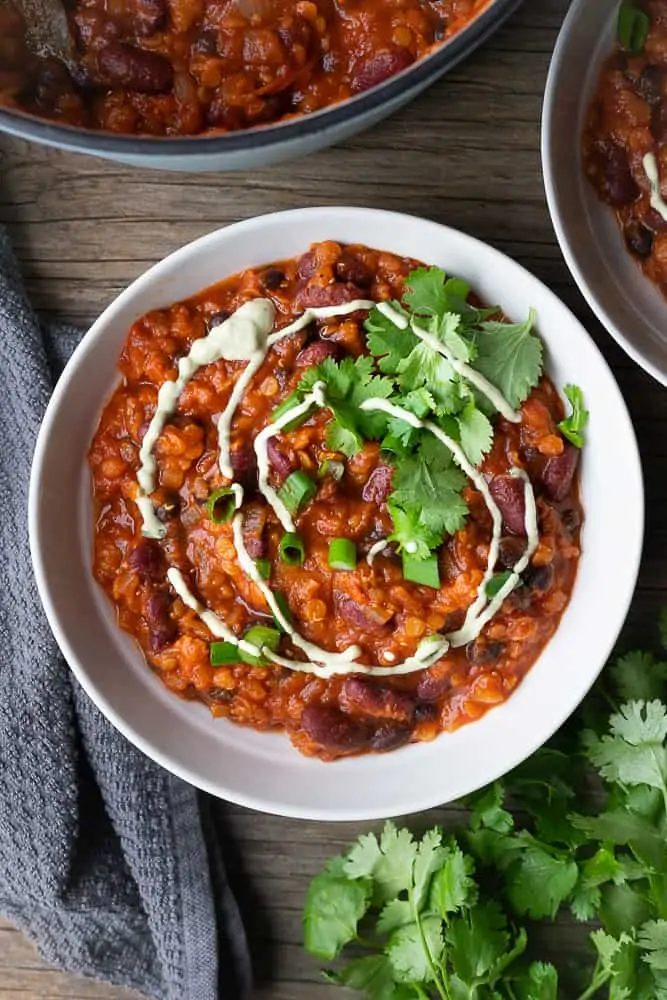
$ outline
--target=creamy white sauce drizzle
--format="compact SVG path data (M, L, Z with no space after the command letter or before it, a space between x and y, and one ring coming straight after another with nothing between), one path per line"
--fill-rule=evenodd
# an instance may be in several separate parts
M186 606L193 611L208 628L214 637L230 642L249 654L253 656L260 656L260 649L254 644L238 638L235 634L218 615L204 606L191 591L183 575L178 569L171 567L167 572L167 578L178 596Z
M650 152L643 157L643 167L649 181L650 187L650 204L653 209L658 212L665 221L667 221L667 204L664 200L661 193L659 172L656 158L654 154Z
M396 310L389 302L383 301L376 304L379 312L393 323L396 327L402 330L408 329L409 321L408 317Z
M422 420L405 409L380 398L371 398L360 404L363 410L379 410L408 423L415 428L428 430L451 452L456 463L472 481L481 494L492 517L493 529L486 570L475 599L468 609L462 628L445 636L452 647L464 645L476 638L485 624L497 611L505 598L519 583L519 574L528 563L538 539L534 496L529 479L522 470L512 469L511 474L523 478L525 483L527 546L525 553L514 568L512 576L490 603L486 593L486 587L493 577L498 556L500 539L502 534L502 515L490 492L485 478L468 460L460 446L433 422Z
M524 481L525 523L527 538L526 547L523 554L513 567L511 574L496 595L489 601L485 590L486 584L483 584L484 605L473 618L468 616L461 629L447 636L453 648L465 645L476 638L484 627L496 614L504 601L520 583L520 575L527 566L539 542L539 536L535 498L530 480L524 471L514 467L510 474Z
M386 549L389 544L390 544L387 538L380 540L372 545L366 556L366 561L368 565L372 567L375 559L382 551Z
M479 489L491 514L493 527L486 572L461 629L449 635L431 635L421 641L414 655L397 664L393 653L387 652L384 657L391 665L370 667L355 661L363 651L356 644L341 652L330 652L302 638L282 612L276 598L249 555L243 539L242 486L232 482L236 511L231 528L240 567L261 591L277 622L298 649L306 654L308 661L296 661L237 637L216 613L206 608L190 590L183 574L173 566L167 573L168 580L185 605L193 610L214 636L234 644L254 657L262 654L268 660L289 669L308 672L324 678L354 672L374 676L393 676L425 669L437 662L449 649L473 641L516 586L539 541L535 500L530 481L524 471L512 468L511 473L524 479L525 491L527 546L501 590L489 601L485 588L494 575L502 527L502 516L491 495L484 477L468 460L458 443L437 426L386 400L372 398L361 404L363 410L379 410L433 434L452 453L454 460ZM357 300L337 306L308 309L297 320L271 335L276 310L270 300L256 299L246 303L228 319L193 344L188 355L179 360L177 379L163 384L158 392L158 407L142 443L138 475L139 491L136 501L143 520L143 533L151 537L163 537L166 529L158 519L149 495L154 490L157 467L152 451L186 384L200 367L221 358L248 361L219 420L220 472L233 479L229 450L230 427L236 407L271 346L283 338L301 330L315 319L333 317L371 308L376 304L368 300ZM269 483L267 441L291 421L307 412L313 406L326 406L326 384L320 381L303 401L260 432L255 439L258 468L259 487L286 530L294 531L294 520ZM515 422L521 419L495 387L479 373L452 356L436 338L411 322L415 335L447 359L455 370L478 387L507 419ZM387 303L379 303L377 308L400 329L407 329L409 320ZM386 538L373 544L366 557L368 566L387 545Z
M512 408L502 394L484 375L465 363L457 359L434 335L420 327L412 317L410 324L412 332L425 344L444 357L458 374L467 379L487 397L498 411L509 421L515 423L521 422L521 414Z
M249 367L258 351L264 356L268 334L272 328L275 317L275 308L270 300L258 298L245 303L229 318L209 331L207 335L194 341L188 354L179 359L177 379L164 382L158 391L157 408L142 441L139 455L140 465L137 474L139 490L136 500L143 522L143 533L149 537L163 538L166 530L155 514L149 496L155 489L157 465L153 450L169 418L176 409L180 396L188 383L200 368L223 358L235 361L249 359ZM234 393L248 372L247 368L235 386Z
M270 466L267 447L269 439L274 436L287 424L307 413L313 405L320 407L327 405L324 393L326 386L324 382L317 382L310 393L305 397L301 403L285 412L274 422L268 425L255 436L254 449L257 457L258 479L258 488L273 509L285 530L292 533L296 528L291 514L274 489L269 485L268 478Z

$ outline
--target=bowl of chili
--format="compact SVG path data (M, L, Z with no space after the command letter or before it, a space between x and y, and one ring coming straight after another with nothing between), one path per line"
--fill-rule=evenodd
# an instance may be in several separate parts
M116 727L161 765L215 795L269 812L321 819L356 819L404 814L459 797L498 777L529 754L563 722L594 681L614 643L633 594L643 535L643 487L635 437L623 400L606 363L584 329L552 293L507 256L465 235L422 219L366 209L323 208L279 213L239 223L196 241L156 265L118 297L87 333L59 382L43 423L34 459L29 505L31 548L38 587L53 631L77 679ZM611 544L623 524L624 545Z
M67 7L80 58L73 76L58 60L35 58L24 45L22 20L11 7L0 7L0 131L49 145L137 165L176 170L248 169L296 157L337 142L371 126L409 101L488 38L517 6L521 0L438 0L428 5L412 0L397 6L384 0L360 0L356 4L308 0L292 5L279 0L239 0L221 12L219 6L160 0L136 0L114 12L76 1Z
M667 208L660 192L660 173L664 173L664 131L661 124L667 112L667 93L663 54L667 43L666 4L660 0L643 3L599 4L591 0L575 0L566 17L554 53L546 87L542 125L542 161L548 204L561 249L578 286L598 318L627 354L661 383L667 384L667 350L664 333L667 316Z

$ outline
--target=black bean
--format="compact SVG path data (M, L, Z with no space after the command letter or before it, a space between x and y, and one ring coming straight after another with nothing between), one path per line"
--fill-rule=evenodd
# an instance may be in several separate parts
M564 527L571 533L575 531L581 524L581 519L578 509L573 508L563 511L561 518Z
M415 712L415 721L420 722L433 721L439 717L439 710L437 704L426 702L419 702L416 707Z
M653 245L653 232L648 228L639 220L635 219L631 219L626 225L624 231L624 236L627 248L632 253L639 257L646 258L650 256Z
M639 189L632 175L627 150L623 147L612 143L599 150L598 161L601 183L600 192L603 198L610 204L616 207L620 207L634 202L640 194Z
M229 317L230 313L223 311L216 312L207 319L207 329L210 330L226 321Z
M505 536L500 539L498 559L498 565L503 569L512 569L514 565L518 562L524 553L527 544L521 538L512 536Z
M553 582L554 576L553 565L549 564L544 566L529 566L523 575L524 584L537 594L545 594L550 588Z
M280 270L276 268L269 268L263 272L260 279L264 288L268 290L275 290L281 286L285 280L285 274Z
M654 105L651 118L651 132L657 143L663 145L667 140L667 101L662 101Z
M193 46L193 50L200 54L212 56L218 54L218 33L211 29L205 29L200 32L198 37Z
M504 648L503 643L495 641L487 641L481 637L466 645L466 656L471 665L476 666L493 661L497 660L502 653Z
M650 104L657 104L661 99L661 88L663 72L660 67L654 64L648 64L643 70L636 84L636 91Z

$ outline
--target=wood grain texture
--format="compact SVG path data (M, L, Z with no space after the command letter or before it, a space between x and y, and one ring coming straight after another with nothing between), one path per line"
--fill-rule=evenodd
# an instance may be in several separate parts
M169 251L216 227L263 212L306 205L351 204L409 211L465 230L515 257L557 292L586 324L614 369L628 403L639 437L646 472L648 531L638 593L621 641L622 645L646 643L667 589L667 393L627 359L594 319L573 284L556 243L544 198L539 155L539 126L542 96L551 52L569 0L527 0L522 9L490 43L398 115L345 145L294 163L250 173L182 175L137 170L39 148L0 137L0 220L9 224L35 306L81 325L90 321L132 279ZM279 1000L343 1000L340 991L319 981L318 966L301 949L300 912L308 882L330 856L361 832L359 825L306 823L259 815L235 806L219 804L227 835L228 865L249 929L257 974L257 998ZM93 1000L120 1000L134 995L49 970L19 933L0 921L0 999L43 1000L65 997ZM565 921L542 941L545 949L575 959L584 945L580 929ZM457 812L450 807L411 818L413 828L422 829L435 821L452 822Z

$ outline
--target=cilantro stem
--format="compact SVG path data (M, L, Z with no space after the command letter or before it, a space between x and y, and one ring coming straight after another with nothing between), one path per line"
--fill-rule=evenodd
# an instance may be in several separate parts
M599 960L595 967L591 981L587 988L576 1000L591 1000L600 989L611 979L612 971L605 971L600 968Z
M452 1000L448 985L440 976L439 972L434 962L424 933L420 915L415 904L414 895L414 876L413 874L408 892L410 907L418 932L420 940L433 981L438 992L442 1000ZM443 967L442 972L446 978L446 973Z

